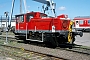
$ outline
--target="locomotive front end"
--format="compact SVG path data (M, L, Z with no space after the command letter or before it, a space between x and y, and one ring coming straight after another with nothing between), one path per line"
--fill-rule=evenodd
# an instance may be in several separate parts
M80 37L84 34L81 32L74 31L73 32L72 27L74 23L74 22L70 20L70 17L69 19L67 15L61 15L57 17L59 18L57 19L61 19L60 20L58 27L60 27L59 31L59 35L56 36L58 36L57 39L57 40L59 44L64 43L66 43L73 44L75 40L75 36L78 35L80 35Z

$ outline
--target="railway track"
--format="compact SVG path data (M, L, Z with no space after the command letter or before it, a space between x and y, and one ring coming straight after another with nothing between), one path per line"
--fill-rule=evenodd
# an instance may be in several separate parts
M40 52L40 55L42 53L51 57L54 57L58 59L62 59L63 58L63 60L65 60L65 59L71 59L71 57L70 56L72 56L72 54L74 55L75 52L75 57L72 57L72 60L77 60L75 58L77 53L77 57L78 55L83 55L83 56L86 56L86 58L87 60L90 60L89 56L90 57L90 49L82 46L76 45L73 47L73 49L68 49L68 48L60 48L59 47L55 49L47 48L45 47L47 49L48 52L48 49L50 49L50 50L54 51L54 50L60 51L61 55L60 56L56 56L60 54L57 54L57 52L56 52L56 55L54 54L55 52L54 53L46 53L44 51L42 52L41 51L36 51L36 52ZM65 52L69 54L70 53L70 56L68 57L67 56L63 56L61 51ZM8 37L8 39L14 41L15 40L15 43L16 41L15 38L12 38L12 37ZM29 46L28 49L25 46L28 46L28 45L25 45L24 47L22 46L24 49L29 50L29 47L32 47L32 46ZM35 51L35 49L32 48L31 50L34 50ZM41 47L42 50L42 47L41 46L38 46L38 47ZM80 57L78 57L77 59L79 58L79 60L80 60ZM84 57L83 57L83 59L81 59L81 60L84 60ZM5 37L3 37L3 39L5 39ZM38 50L38 48L37 49ZM73 53L71 54L71 53ZM1 38L2 39L2 38ZM18 40L17 40L18 41ZM19 44L19 43L18 44ZM16 46L17 47L17 46ZM36 47L35 47L36 48ZM45 50L45 49L44 49ZM65 54L64 54L65 55Z
M56 48L59 49L70 51L82 54L90 55L90 47L83 46L79 45L74 45L72 49L64 48Z
M22 56L27 54L24 53L26 52L20 51L18 50L18 53L17 50L16 48L15 48L4 46L0 45L0 52L5 56L13 57L13 59L16 59L21 60L19 59L24 60L30 60L27 58ZM22 54L22 52L23 52L23 53ZM16 57L18 58L15 58Z
M63 45L63 47L62 46L58 47L55 49L59 49L71 51L79 53L86 54L90 55L90 47L87 47L79 45L74 44L73 48L72 49L68 49L68 44L67 46ZM14 41L19 42L17 41L21 41L23 40L15 40L15 37L7 37L12 40L9 41ZM42 47L44 45L41 45L37 44L37 45ZM2 38L5 39L5 37ZM63 48L59 48L61 47L62 47ZM23 43L24 43L25 42L23 42ZM33 44L33 43L32 42L32 44ZM35 44L34 43L34 45L35 45ZM70 45L69 44L69 46L70 46Z
M11 56L18 57L18 59L16 60L64 60L64 59L53 57L55 56L50 56L36 52L32 51L26 50L23 48L19 48L5 45L1 45L0 43L0 52L5 53L3 54L7 54Z
M8 38L8 42L9 43L5 44L0 43L0 52L6 54L7 56L7 54L11 56L18 57L18 60L67 60L62 58L61 58L50 55L37 52L28 50L21 47L16 47L8 44L11 42L12 42L23 41L21 40L15 40L15 38L9 37ZM3 43L5 41L5 37L3 36L2 35L1 40L3 40ZM11 43L11 44L12 44L13 43ZM17 60L17 59L16 58L16 60Z

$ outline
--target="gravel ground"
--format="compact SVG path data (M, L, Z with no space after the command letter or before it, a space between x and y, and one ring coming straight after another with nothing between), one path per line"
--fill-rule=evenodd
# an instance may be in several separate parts
M0 54L0 60L16 60L12 58L5 55L1 53Z
M8 42L8 44L4 44L4 45L11 45L11 46L14 46L17 45L17 47L19 47L20 49L16 49L16 48L5 47L5 46L2 46L1 41L0 41L0 52L1 54L0 54L0 60L2 59L2 60L8 60L9 59L9 60L17 60L18 59L18 60L23 60L19 58L19 57L23 57L27 59L30 59L30 60L53 60L56 59L56 60L63 60L63 59L58 59L50 56L50 57L45 55L39 54L35 52L35 53L31 51L31 52L30 51L25 51L24 48L19 46L20 44L21 46L23 45L24 46L25 44L22 43L19 44L19 43L16 43L16 42ZM10 57L12 57L11 59ZM7 56L10 56L10 57ZM13 59L13 58L15 58ZM12 43L13 43L13 44ZM18 56L18 57L17 57ZM24 59L25 60L25 59Z
M56 49L53 49L40 47L35 46L26 44L27 45L13 45L17 47L19 47L17 46L24 48L28 50L34 51L47 54L53 54L51 55L56 56L62 58L62 57L66 59L73 60L90 60L90 55L82 54L68 51ZM90 48L90 39L89 41L90 37L89 38L90 34L90 33L84 33L83 37L81 37L77 36L76 39L75 44L86 46L89 46Z
M66 59L73 60L90 60L90 55L82 54L74 52L64 50L58 49L53 49L42 47L35 46L33 45L24 44L20 45L13 45L16 47L21 47L28 50L42 53L51 55L55 56Z

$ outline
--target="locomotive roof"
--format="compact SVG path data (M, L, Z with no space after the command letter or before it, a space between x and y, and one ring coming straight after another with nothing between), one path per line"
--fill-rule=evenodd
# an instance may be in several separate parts
M30 12L26 14L32 14L41 13L39 14L43 15L47 16L47 14L39 12Z
M40 16L47 16L47 14L39 12L32 12L34 11L26 13L27 14L35 15L36 13L40 13ZM26 14L19 14L15 16L25 15Z

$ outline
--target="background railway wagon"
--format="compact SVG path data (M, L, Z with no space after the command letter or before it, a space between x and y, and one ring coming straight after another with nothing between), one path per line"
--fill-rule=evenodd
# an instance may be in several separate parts
M90 17L75 17L74 20L75 24L74 22L74 27L76 31L81 31L90 32Z

